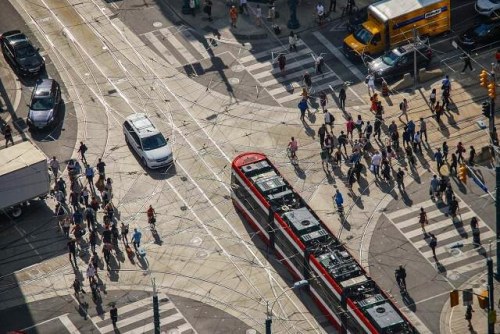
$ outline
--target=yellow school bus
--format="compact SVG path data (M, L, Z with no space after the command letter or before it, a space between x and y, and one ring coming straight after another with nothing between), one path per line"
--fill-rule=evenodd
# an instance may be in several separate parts
M383 0L368 6L368 19L353 33L345 38L343 46L344 54L348 57L358 57L362 55L367 55L372 56L383 52L390 49L399 44L410 42L413 40L413 29L416 29L418 36L434 36L450 30L451 25L450 18L451 14L450 7L450 0Z

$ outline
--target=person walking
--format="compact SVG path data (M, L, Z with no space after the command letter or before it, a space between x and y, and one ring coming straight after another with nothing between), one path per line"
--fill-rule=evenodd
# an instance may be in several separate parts
M96 276L96 273L91 261L89 261L88 266L86 272L86 276L89 282L89 286L90 285L96 281L95 274Z
M376 118L375 117L374 126L374 137L375 135L380 142L381 139L381 127L382 123L380 119Z
M309 92L312 86L312 81L311 76L308 71L306 71L303 76L302 81L307 92Z
M289 38L289 50L292 51L297 52L297 44L298 38L296 34L292 31L290 31Z
M366 78L365 81L367 85L368 89L368 92L370 97L373 95L371 94L375 94L375 79L373 74L371 73L369 73Z
M370 123L370 121L367 121L367 124L364 130L364 134L367 140L369 141L371 136L373 132L373 127Z
M467 67L472 71L474 71L473 67L472 67L470 55L464 52L461 58L464 62L464 66L461 72L461 74L464 74Z
M445 140L442 144L442 152L444 161L448 162L447 158L448 160L449 149L448 145L446 141Z
M5 143L6 141L5 147L9 147L8 146L9 141L12 145L13 146L14 144L12 132L12 128L11 128L10 124L6 124L3 131L4 133Z
M319 129L318 132L319 139L321 148L323 149L324 145L325 138L326 132L326 125L324 124L322 124Z
M92 253L93 252L95 252L98 238L98 234L96 230L97 229L89 229L90 233L89 234L89 241Z
M455 175L457 174L458 160L458 159L455 153L452 153L451 156L450 171L450 175Z
M344 148L344 152L347 157L347 153L346 146L348 139L344 132L345 131L341 131L341 132L337 139L338 141L338 145L339 149L343 147Z
M321 107L323 112L325 113L326 109L326 107L328 100L326 93L323 90L321 93L320 91L319 98L320 105Z
M420 129L421 139L423 140L425 135L425 142L429 141L428 140L427 135L427 125L424 119L425 118L420 118Z
M249 13L247 2L247 0L240 0L239 11L240 14L244 14L248 15Z
M196 5L195 0L189 0L189 3L190 11L193 17L195 17L196 11Z
M280 54L277 59L278 64L281 74L284 74L285 70L286 62L286 57L284 53L280 53Z
M327 133L325 139L324 144L324 148L327 150L328 154L328 158L329 160L333 152L334 145L334 141L333 136L329 133Z
M300 102L298 103L298 107L300 111L300 120L303 122L305 122L305 114L308 109L309 109L308 106L307 100L306 98L302 98Z
M358 132L358 137L361 138L361 136L363 129L364 121L362 119L361 115L358 114L357 119L355 123L355 126Z
M444 90L451 90L451 81L449 80L449 76L447 75L444 76L446 77L442 80L442 84L441 89Z
M262 10L259 4L257 4L255 11L255 16L256 24L259 28L261 26L262 22Z
M94 171L92 167L88 164L86 164L85 170L85 174L90 188L93 193L95 193L95 190L93 181L94 175Z
M416 152L418 149L418 153L423 154L421 140L420 133L418 130L414 135L413 139L414 151Z
M230 8L229 12L230 20L231 20L231 24L233 28L236 28L236 24L238 16L238 11L234 5Z
M473 326L471 322L472 318L472 312L474 312L474 311L471 304L468 304L466 308L465 316L465 320L469 321L468 322L468 328L471 329L473 328Z
M60 165L58 161L55 156L53 156L49 163L49 166L53 174L54 178L54 180L58 180L57 179L59 173L60 167Z
M82 163L83 161L86 165L87 161L85 155L88 149L86 145L81 141L80 144L79 148L77 152L78 154L79 152L81 157Z
M406 98L404 98L402 102L401 102L399 106L401 113L399 116L407 115L408 107L408 102Z
M142 235L142 233L136 229L135 227L134 232L132 235L131 241L132 241L135 248L138 249L140 247L140 243Z
M435 115L436 120L440 128L441 128L441 116L443 115L444 111L444 109L442 105L441 107L439 100L436 104L434 109Z
M434 154L434 160L436 161L437 167L437 171L440 172L440 169L443 164L443 156L440 148L437 148L437 150Z
M346 130L348 137L350 134L351 141L353 138L353 132L355 125L352 119L352 117L348 117L348 119L346 123Z
M424 235L427 235L427 233L425 229L425 225L428 225L427 215L426 212L422 206L420 209L419 218L419 222L421 226L422 230L424 233Z
M438 177L437 179L437 175L433 175L433 177L430 182L430 187L429 191L431 199L434 200L436 196L437 197L439 198L438 194L439 190L440 183Z
M442 106L443 110L449 110L450 98L450 90L448 89L444 89L442 93Z
M380 168L382 160L382 158L381 154L377 151L375 151L375 153L372 157L371 161L371 165L374 173L377 179L380 175Z
M212 0L206 0L205 2L204 11L207 15L208 17L208 21L211 22L213 21L212 14L212 8L213 4Z
M333 115L327 110L324 110L323 117L324 115L324 124L330 127L330 131L333 135L333 130L335 119Z
M112 304L112 306L109 312L110 316L110 317L112 321L113 328L116 328L117 326L118 316L118 312L116 306L116 304Z
M72 263L75 267L79 266L77 264L76 251L76 240L74 239L72 239L67 242L67 248L68 250L70 263Z
M457 155L458 163L463 163L464 161L464 159L463 154L467 151L462 143L463 142L458 142L457 147L456 153Z
M329 11L330 12L336 12L336 7L337 1L335 0L330 0Z
M109 270L110 267L111 251L109 248L109 243L104 243L103 246L102 250L104 259L106 264L107 269Z
M429 97L430 107L431 108L431 112L434 112L434 108L436 103L436 94L437 96L436 90L437 89L433 88Z
M98 164L97 162L96 166L97 169L100 177L101 175L104 179L105 177L105 168L106 166L105 161L104 163L100 157L98 160Z
M457 214L459 210L459 206L458 201L456 198L456 196L453 196L450 204L449 205L449 212L452 218L453 221L457 215Z
M339 92L339 96L340 108L342 111L345 111L346 93L346 91L344 87L342 87Z
M476 154L476 152L473 146L470 146L470 148L468 162L469 165L472 166L474 165L474 161Z
M405 173L404 172L401 168L398 168L398 172L396 174L396 181L399 189L405 191L404 178Z
M323 70L322 70L324 63L324 59L322 55L321 54L317 56L315 60L315 66L316 74L323 74Z
M433 254L433 258L438 262L435 250L436 250L437 244L437 238L434 234L429 232L428 234L430 237L429 245L431 249Z
M121 222L121 234L122 240L127 246L129 242L128 240L129 224L125 224L124 222Z

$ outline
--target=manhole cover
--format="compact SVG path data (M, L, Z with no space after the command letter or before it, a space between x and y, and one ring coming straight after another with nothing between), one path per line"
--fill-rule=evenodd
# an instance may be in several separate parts
M246 334L257 334L257 331L254 329L247 329L245 333Z
M208 257L209 255L209 253L207 251L203 250L198 252L197 251L196 255L198 258L202 258L203 259Z
M233 66L232 65L231 70L234 72L241 72L246 68L242 65L238 64Z
M158 21L157 21L153 23L153 27L158 28L162 27L163 25L163 23Z
M455 257L459 257L462 253L459 249L451 249L450 252L451 255Z
M203 240L199 237L196 237L192 238L190 242L192 242L190 243L197 246L201 245L202 241Z
M458 280L460 278L460 274L458 272L454 271L450 273L447 276L448 279L453 280Z
M236 78L229 78L228 80L230 84L235 85L239 84L240 83L240 79Z

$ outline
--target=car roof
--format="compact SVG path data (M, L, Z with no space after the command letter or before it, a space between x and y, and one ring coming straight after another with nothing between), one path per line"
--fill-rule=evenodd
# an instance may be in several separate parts
M392 51L398 51L396 52L402 54L400 55L413 51L413 48L414 44L408 44L397 47ZM424 43L416 43L415 45L419 50L422 49L427 48L427 45Z
M129 116L125 119L130 123L131 123L140 137L145 137L151 135L153 135L159 133L159 132L153 124L147 115L143 113L138 113Z
M26 35L20 31L18 30L12 30L14 31L9 31L1 35L8 40L10 44L14 45L23 42L28 42L28 39Z
M34 95L38 97L46 96L50 96L50 94L54 81L54 79L42 79L41 81L37 82L36 86L34 91L35 91Z

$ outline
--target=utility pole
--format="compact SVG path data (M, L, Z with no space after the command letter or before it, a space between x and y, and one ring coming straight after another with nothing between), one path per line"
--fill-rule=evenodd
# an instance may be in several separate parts
M417 83L417 45L416 47L417 39L417 31L414 25L413 32L413 43L414 53L413 51L414 57L414 70L413 91L417 90L416 89Z
M496 319L495 309L494 304L495 306L494 297L493 274L493 262L491 256L489 256L487 260L488 278L488 314L487 318L488 322L488 334L494 334L494 327Z

